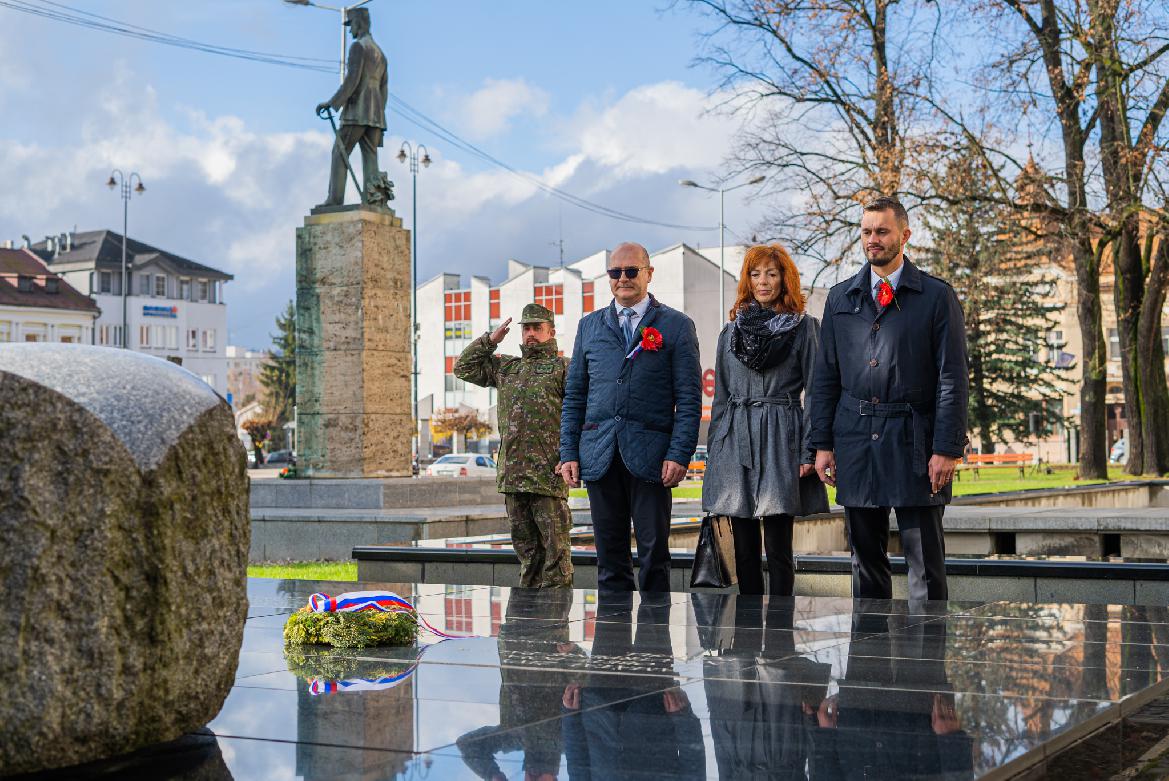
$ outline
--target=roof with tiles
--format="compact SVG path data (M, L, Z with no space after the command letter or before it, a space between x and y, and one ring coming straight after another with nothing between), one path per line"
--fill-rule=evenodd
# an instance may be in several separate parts
M14 306L90 312L99 313L99 309L92 299L81 293L52 271L46 265L36 254L24 249L0 249L0 306Z
M122 236L114 231L103 230L68 233L68 240L64 245L56 238L33 244L31 249L51 267L66 266L92 266L104 268L121 268ZM129 237L126 243L128 261L138 268L150 261L169 267L174 273L205 277L210 279L229 280L234 279L232 275Z

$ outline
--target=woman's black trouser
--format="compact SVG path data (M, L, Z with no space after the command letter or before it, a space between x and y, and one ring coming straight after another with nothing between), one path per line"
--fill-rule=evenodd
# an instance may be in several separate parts
M773 596L789 596L793 594L795 570L792 548L793 515L775 515L762 518L762 548L766 550L769 585L768 591ZM736 565L740 594L764 594L760 524L760 519L731 517L734 540Z

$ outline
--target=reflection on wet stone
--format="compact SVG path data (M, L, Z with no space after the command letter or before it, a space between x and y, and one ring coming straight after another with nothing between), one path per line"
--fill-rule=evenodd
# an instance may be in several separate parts
M466 765L482 779L497 778L502 772L493 755L500 752L522 751L524 774L530 778L555 777L561 763L560 727L556 720L572 667L555 664L557 655L572 661L583 658L584 652L569 640L569 615L573 593L566 589L514 589L509 596L505 621L499 630L497 642L501 666L501 684L499 692L499 724L480 727L461 736L456 742ZM539 658L540 665L526 664L533 657ZM522 637L522 646L516 647L516 634ZM534 643L540 650L531 650Z
M1091 720L1115 712L1123 698L1165 687L1169 662L1169 610L1064 604L855 602L837 598L766 598L719 594L653 595L428 585L397 586L440 630L468 638L422 642L415 648L359 649L295 658L281 654L279 611L303 604L313 591L355 590L355 585L252 581L249 594L260 611L250 620L242 655L253 674L239 679L222 712L211 725L223 746L223 760L236 780L300 776L306 779L521 778L568 781L701 779L975 779L1010 772L1057 770L1062 781L1122 770L1165 735L1167 719L1119 720L1107 730ZM1095 742L1087 759L1072 752L1089 735ZM1048 755L1052 739L1068 741ZM274 659L280 672L263 672Z
M972 737L963 730L945 668L946 618L914 625L904 630L902 616L859 613L855 613L845 677L838 681L838 694L821 702L812 731L811 767L813 776L903 778L915 777L956 779L973 777Z
M597 624L592 657L597 663L581 683L574 683L565 693L566 716L563 725L569 779L636 778L648 774L662 778L704 778L706 767L700 722L673 674L669 616L672 606L667 596L643 595L634 620L632 593L601 593L598 610L604 610L609 620ZM632 655L642 658L638 671L619 676L606 675L615 661Z
M804 778L811 745L812 714L826 697L832 666L797 655L794 640L794 601L780 598L769 603L765 612L749 597L726 594L693 594L695 614L719 620L719 624L699 624L700 636L709 654L704 658L704 684L715 754L720 778L762 778L789 779ZM734 622L723 620L729 613Z

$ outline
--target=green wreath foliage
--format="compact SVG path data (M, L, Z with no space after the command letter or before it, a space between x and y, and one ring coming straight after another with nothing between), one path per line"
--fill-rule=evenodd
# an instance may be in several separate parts
M411 612L385 612L373 610L350 612L314 612L305 607L290 615L283 631L285 645L304 645L308 644L327 645L339 648L359 648L377 646L405 646L413 644L417 638L418 627L416 615Z
M288 671L305 680L320 679L331 680L362 679L373 680L395 676L407 670L413 662L396 663L391 660L376 660L365 658L355 658L349 652L336 649L331 649L309 654L300 653L296 646L286 646L284 652Z

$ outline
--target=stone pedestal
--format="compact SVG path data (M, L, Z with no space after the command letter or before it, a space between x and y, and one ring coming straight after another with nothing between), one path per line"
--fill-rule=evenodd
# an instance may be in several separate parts
M309 215L297 233L297 416L298 472L316 477L386 477L411 475L411 444L413 429L411 405L410 236L392 211L356 206Z

